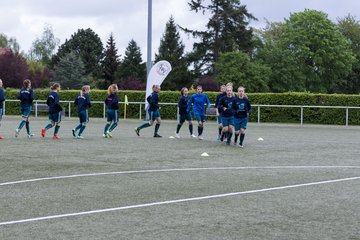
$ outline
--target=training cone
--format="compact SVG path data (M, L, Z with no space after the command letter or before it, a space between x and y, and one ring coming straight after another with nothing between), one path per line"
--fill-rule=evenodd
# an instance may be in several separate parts
M258 137L258 141L264 141L264 139L260 137L259 139Z
M203 157L208 157L209 155L205 152L200 155Z
M176 138L173 136L168 137L171 139L172 139Z

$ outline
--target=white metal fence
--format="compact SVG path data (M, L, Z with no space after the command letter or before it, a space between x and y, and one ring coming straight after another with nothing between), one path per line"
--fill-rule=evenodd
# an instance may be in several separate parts
M261 108L295 108L299 109L300 113L300 117L299 121L301 126L303 125L304 115L304 109L308 108L319 109L341 109L345 110L345 126L348 127L349 125L349 109L360 109L360 107L350 106L315 106L293 105L261 105L253 104L252 107L257 109L257 124L260 125L261 121ZM37 117L39 111L38 106L45 104L46 100L34 100L34 109L33 109L35 117ZM139 119L142 119L143 105L145 105L145 102L127 102L131 105L139 105ZM102 106L103 112L103 117L106 118L106 104L102 101L92 101L92 105L98 104ZM68 118L71 118L71 110L73 106L73 101L59 101L62 103L66 103L68 106ZM4 116L6 113L6 102L19 102L19 100L6 100L4 103L3 112ZM177 106L177 103L159 103L159 105L164 106ZM175 118L177 118L178 113L177 111ZM124 104L124 102L119 102L119 104Z

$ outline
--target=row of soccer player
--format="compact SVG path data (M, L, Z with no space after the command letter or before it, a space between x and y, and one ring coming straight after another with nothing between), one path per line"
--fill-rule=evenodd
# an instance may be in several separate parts
M248 121L248 117L251 112L251 105L246 95L243 87L238 87L238 98L233 92L233 88L231 83L228 84L221 86L221 93L217 96L215 104L217 119L219 126L218 141L223 141L225 137L227 145L231 145L230 144L233 133L235 133L234 144L236 144L240 135L239 146L243 146L246 126ZM202 86L197 86L196 93L190 97L188 96L189 90L185 87L181 89L181 97L178 103L179 113L179 121L176 129L175 136L180 139L179 131L185 121L188 121L190 137L196 138L193 132L192 116L190 112L191 107L198 124L198 139L202 140L205 119L205 105L210 108L210 102L206 94L202 93ZM62 108L60 104L60 98L58 93L61 88L60 84L56 83L51 88L51 93L49 94L46 102L49 107L49 117L50 123L40 130L43 138L48 130L54 126L54 139L60 139L58 133L60 128ZM31 110L32 103L34 99L34 93L31 87L31 80L24 80L23 86L18 95L20 102L22 119L18 127L15 131L15 137L17 137L24 126L26 126L27 135L30 139L33 135L30 129L29 117ZM112 138L112 131L117 127L119 119L118 117L119 101L117 96L118 88L116 84L111 84L108 89L108 95L105 101L107 108L106 114L107 120L104 130L103 138ZM79 125L72 129L72 133L74 137L81 139L84 131L89 120L88 115L88 108L92 106L89 94L90 90L90 86L86 85L82 88L74 103L78 106ZM161 122L159 107L159 97L160 85L154 85L152 94L147 97L149 108L147 109L148 121L135 129L136 134L140 137L140 130L151 126L155 123L154 137L161 137L158 133ZM0 79L0 122L1 122L3 102L5 99L2 87L2 82Z

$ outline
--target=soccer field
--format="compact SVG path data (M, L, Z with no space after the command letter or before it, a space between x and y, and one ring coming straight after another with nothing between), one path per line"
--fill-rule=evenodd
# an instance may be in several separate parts
M181 130L182 139L173 139L176 121L163 121L159 132L164 138L152 138L154 127L143 129L137 137L133 129L142 122L138 120L121 120L119 126L114 130L112 139L102 139L102 131L105 123L103 119L91 119L84 133L84 139L74 139L70 130L77 125L77 119L64 119L59 134L62 138L58 140L51 139L53 129L49 130L45 138L40 138L40 129L49 122L46 118L31 119L31 127L36 136L28 140L24 128L18 138L14 138L14 130L20 121L20 117L4 116L0 130L0 134L6 138L0 141L0 239L165 239L288 239L341 239L360 240L360 127L277 125L267 124L261 125L249 124L243 148L228 146L215 141L217 130L215 122L206 123L204 131L205 140L189 139L187 123ZM205 151L209 156L201 157Z

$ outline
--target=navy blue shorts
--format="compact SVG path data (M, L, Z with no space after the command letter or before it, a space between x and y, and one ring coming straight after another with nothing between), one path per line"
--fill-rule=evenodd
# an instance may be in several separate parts
M190 121L192 120L192 117L190 112L185 114L180 114L179 117L179 123L181 124L185 122L185 120Z
M220 124L223 122L221 120L222 116L220 112L219 115L217 118L217 123Z
M248 117L243 117L245 118L235 118L234 120L235 126L234 124L235 128L235 131L239 131L242 127L242 129L246 129L248 121Z
M81 123L85 123L89 122L88 111L89 110L85 110L78 113L78 114L80 122Z
M148 111L148 119L146 120L151 121L155 121L155 119L160 117L160 113L159 110L154 110L156 111Z
M113 109L108 109L106 113L107 118L107 122L117 122L118 120L118 111Z
M21 113L23 118L28 118L30 114L31 110L31 107L21 107Z
M206 122L206 116L204 115L195 115L195 117L198 123L199 122Z
M221 120L223 128L224 127L229 127L227 126L232 125L233 127L234 123L234 118L233 116L229 117L226 117L222 116Z
M61 121L61 116L62 112L58 112L60 113L50 114L49 115L49 120L52 122L56 123L60 123Z

